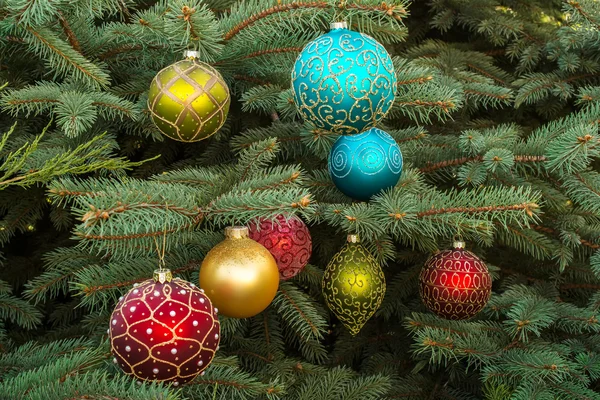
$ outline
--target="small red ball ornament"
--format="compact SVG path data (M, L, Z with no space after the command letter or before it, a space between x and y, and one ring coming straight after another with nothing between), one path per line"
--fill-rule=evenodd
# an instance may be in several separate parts
M491 294L492 279L485 263L473 253L464 249L465 243L456 241L454 245L454 249L441 251L430 257L424 266L420 274L420 295L425 305L429 310L446 319L455 320L467 319L476 315L487 303Z
M261 219L258 224L252 222L249 226L249 234L250 238L258 242L268 249L275 259L277 264L281 280L287 280L295 276L307 265L312 253L312 242L309 230L306 225L300 218L293 216L287 219L282 215L277 215L275 221Z
M162 269L154 272L154 278L135 285L125 296L121 297L111 316L109 332L114 362L127 374L144 381L168 382L176 386L188 382L205 370L212 360L218 348L220 337L220 326L217 315L217 309L213 307L208 297L193 284L178 278L173 279L170 270Z

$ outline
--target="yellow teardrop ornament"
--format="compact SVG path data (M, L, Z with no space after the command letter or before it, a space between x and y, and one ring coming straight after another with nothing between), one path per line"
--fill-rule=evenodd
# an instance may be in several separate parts
M356 335L379 308L384 297L386 288L385 277L380 266L372 255L359 242L358 235L348 235L348 241L345 245L333 258L327 266L323 277L322 286L323 295L329 308L350 332L352 335Z

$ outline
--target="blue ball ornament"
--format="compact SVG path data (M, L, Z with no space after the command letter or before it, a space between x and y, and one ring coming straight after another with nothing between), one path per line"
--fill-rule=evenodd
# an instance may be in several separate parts
M370 36L343 28L336 28L345 24L332 24L332 30L307 44L296 60L292 73L292 82L293 98L299 112L305 120L314 127L341 134L356 134L374 126L383 119L393 105L397 83L394 67L391 57L383 46Z
M372 128L364 132L356 135L340 136L333 145L329 157L328 165L330 174L335 185L340 191L352 198L359 200L368 200L374 195L385 189L393 187L397 184L402 171L403 159L399 146L389 134L377 128Z

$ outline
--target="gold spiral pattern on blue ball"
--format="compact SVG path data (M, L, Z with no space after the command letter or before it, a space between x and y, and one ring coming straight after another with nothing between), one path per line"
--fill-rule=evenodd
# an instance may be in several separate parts
M397 81L393 64L390 56L383 46L370 36L345 29L335 29L307 44L296 60L292 73L292 82L293 98L299 112L306 121L316 128L343 134L356 134L374 126L385 117L394 102Z

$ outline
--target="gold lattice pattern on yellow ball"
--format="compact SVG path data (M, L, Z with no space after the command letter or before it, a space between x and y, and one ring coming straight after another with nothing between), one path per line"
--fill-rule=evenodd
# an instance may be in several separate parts
M148 106L154 122L161 132L172 139L185 142L192 142L201 140L210 136L220 129L225 122L228 113L230 102L230 95L229 90L220 73L209 65L193 59L186 59L166 67L157 74L150 87L148 97Z
M332 258L325 271L322 283L322 290L326 303L330 309L350 332L353 336L357 334L380 306L385 294L386 286L385 277L381 268L372 255L359 243L348 243Z

